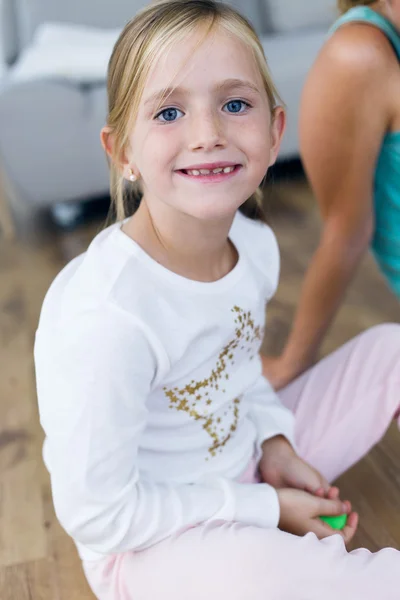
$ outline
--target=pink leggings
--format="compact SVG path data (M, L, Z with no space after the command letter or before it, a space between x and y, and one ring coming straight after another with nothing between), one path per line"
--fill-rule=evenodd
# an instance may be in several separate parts
M320 542L312 533L300 538L275 529L262 529L241 524L214 521L179 534L139 553L128 552L83 565L88 581L99 600L338 600L378 600L400 600L400 552L387 548L375 554L363 549L347 553L341 536L335 535ZM301 456L332 481L366 454L383 436L394 417L399 418L400 396L400 325L382 325L365 332L325 359L283 390L280 399L296 414L296 440ZM250 478L256 482L254 465Z

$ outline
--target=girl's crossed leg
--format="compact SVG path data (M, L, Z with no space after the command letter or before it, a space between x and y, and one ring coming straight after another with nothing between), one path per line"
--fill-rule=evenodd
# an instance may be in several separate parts
M313 534L300 538L274 529L268 530L231 523L213 522L184 532L140 553L127 553L84 565L87 576L99 600L204 600L302 600L333 599L394 600L399 598L398 574L400 570L400 552L389 548L373 555L364 549L347 553L341 537L335 535L320 542ZM296 413L296 439L300 454L331 481L361 458L381 438L400 407L400 325L383 325L365 332L325 359L281 392L282 401Z
M364 456L384 435L393 419L397 418L400 426L399 410L400 406L400 325L384 324L367 330L334 352L281 391L279 395L283 403L296 414L295 437L300 455L317 469L331 482Z

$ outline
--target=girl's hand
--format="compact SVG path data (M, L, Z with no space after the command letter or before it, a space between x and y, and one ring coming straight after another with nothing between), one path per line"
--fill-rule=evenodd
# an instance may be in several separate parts
M323 497L337 497L338 493L337 488L332 488L329 483L319 472L298 456L287 439L280 435L272 438L264 442L262 446L263 453L259 465L259 469L262 480L276 488L295 488L307 491L313 494Z
M301 372L286 364L281 357L274 357L261 355L262 365L262 373L276 391L277 391L283 388L296 378Z
M280 513L279 528L287 532L295 535L302 536L310 532L314 533L319 539L323 539L332 535L338 534L342 536L346 544L350 542L356 531L358 523L358 515L351 512L351 506L349 501L343 502L338 499L329 499L321 498L300 490L292 489L282 489L277 490L280 507ZM333 529L318 517L323 516L335 516L347 513L348 517L347 523L343 530L339 531Z

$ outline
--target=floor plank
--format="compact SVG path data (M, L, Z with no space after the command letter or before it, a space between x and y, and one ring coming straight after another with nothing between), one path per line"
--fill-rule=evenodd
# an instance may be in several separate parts
M0 571L0 596L2 600L59 600L59 596L55 587L53 573L54 569L51 559L44 559L2 568Z

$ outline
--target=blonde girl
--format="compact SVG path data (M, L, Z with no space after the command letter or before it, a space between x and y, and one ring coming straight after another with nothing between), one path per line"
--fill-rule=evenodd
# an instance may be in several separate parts
M37 332L35 355L41 421L46 434L44 456L51 478L55 508L60 522L76 543L86 576L97 598L104 600L184 600L316 598L395 598L400 556L393 548L373 556L364 551L347 555L345 545L356 532L357 515L329 482L360 458L383 434L399 407L400 331L395 325L374 329L347 345L278 397L262 374L259 353L265 318L265 306L278 285L279 257L275 236L262 219L257 190L278 151L285 121L259 41L250 25L234 9L213 0L174 0L149 6L125 27L111 57L108 82L109 116L101 138L112 165L112 189L118 221L96 236L86 252L72 261L56 278L45 299ZM319 516L347 514L347 525L338 535ZM134 212L129 192L139 184L143 198Z

